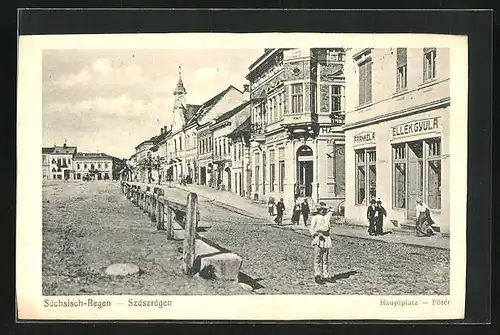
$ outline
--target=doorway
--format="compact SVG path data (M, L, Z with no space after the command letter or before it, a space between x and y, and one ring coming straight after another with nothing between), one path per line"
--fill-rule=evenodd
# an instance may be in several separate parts
M227 183L227 191L232 191L231 169L228 167L226 167L224 171L225 171Z
M408 172L407 207L407 218L411 220L416 220L416 214L415 210L416 206L416 202L418 198L422 199L423 193L423 142L420 141L408 143Z
M297 153L297 172L296 181L297 179L296 195L301 196L312 196L312 187L314 166L313 159L313 153L312 149L308 146L305 145L298 148Z
M206 183L206 167L201 167L200 170L200 183L201 185L205 185Z

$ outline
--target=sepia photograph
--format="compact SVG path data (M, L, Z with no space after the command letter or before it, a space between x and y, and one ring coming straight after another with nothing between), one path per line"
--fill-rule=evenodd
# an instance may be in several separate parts
M301 314L300 301L317 302L318 318L339 318L362 309L362 298L369 299L373 317L439 318L441 307L454 317L463 315L465 281L465 219L457 209L465 205L466 187L457 172L466 170L459 152L467 150L462 118L467 116L466 86L452 88L458 81L467 80L467 62L461 71L453 70L466 48L466 38L437 35L378 37L358 34L351 38L336 34L323 38L299 34L295 41L278 33L267 39L259 34L179 34L175 35L162 35L169 48L154 48L155 43L106 44L111 38L64 44L68 37L36 43L38 59L25 68L38 67L39 83L28 84L29 76L19 82L39 87L31 102L40 111L18 112L41 138L29 144L32 164L21 166L41 187L33 193L39 204L30 223L18 221L18 234L36 234L23 240L29 253L39 258L40 269L27 269L36 279L30 292L37 292L36 315L98 313L113 318L112 308L161 311L179 309L163 318L179 317L184 296L218 300L228 312L209 311L205 318L259 314L259 299L267 299L260 318L315 318L310 312ZM271 312L273 307L294 304L295 315ZM20 47L20 56L29 59L27 52ZM368 312L359 311L358 318L367 318Z

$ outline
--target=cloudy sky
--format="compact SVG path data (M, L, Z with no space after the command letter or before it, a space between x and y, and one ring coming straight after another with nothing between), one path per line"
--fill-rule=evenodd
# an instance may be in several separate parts
M187 91L187 103L201 104L231 84L241 90L250 64L259 57L263 50L246 50L129 50L97 51L83 50L46 50L43 54L43 146L61 145L66 139L69 145L76 145L81 152L103 152L122 158L128 158L134 151L134 147L143 140L159 133L161 126L169 124L173 103L173 93L178 79L178 67L182 65L182 78Z

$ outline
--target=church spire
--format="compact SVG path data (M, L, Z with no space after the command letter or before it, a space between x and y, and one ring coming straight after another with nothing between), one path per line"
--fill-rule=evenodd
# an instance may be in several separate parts
M174 92L174 95L181 94L185 94L187 93L185 89L182 81L181 72L181 66L179 66L179 79L176 88Z

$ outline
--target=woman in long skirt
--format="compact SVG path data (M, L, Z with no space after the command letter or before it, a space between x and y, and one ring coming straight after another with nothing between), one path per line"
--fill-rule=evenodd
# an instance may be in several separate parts
M421 199L417 199L416 212L417 219L416 222L416 230L417 236L430 236L434 234L434 232L431 226L434 222L430 215L430 210L427 204L423 203Z

